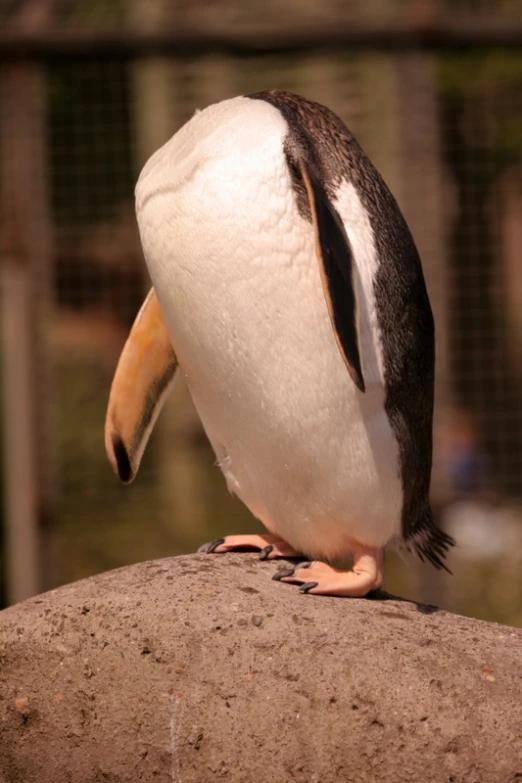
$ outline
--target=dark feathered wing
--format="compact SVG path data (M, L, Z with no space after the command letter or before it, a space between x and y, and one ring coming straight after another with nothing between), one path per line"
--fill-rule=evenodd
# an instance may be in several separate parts
M350 244L340 216L326 194L322 185L308 165L301 160L298 165L307 190L316 238L316 247L324 293L337 342L350 374L358 389L364 393L365 385L362 371L357 320L357 306L354 263Z

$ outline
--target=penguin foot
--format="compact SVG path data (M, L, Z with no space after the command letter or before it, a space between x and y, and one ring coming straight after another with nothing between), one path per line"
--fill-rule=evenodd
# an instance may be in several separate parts
M354 562L352 571L344 571L319 561L298 563L294 568L281 570L275 574L273 580L300 585L300 592L318 595L324 595L354 597L362 597L381 587L383 580L384 550L366 548L360 548L354 552Z
M217 553L223 553L233 551L253 551L260 550L259 560L269 560L279 558L301 558L302 554L293 549L286 541L273 535L230 535L205 544L198 548L198 553L204 553L208 554Z

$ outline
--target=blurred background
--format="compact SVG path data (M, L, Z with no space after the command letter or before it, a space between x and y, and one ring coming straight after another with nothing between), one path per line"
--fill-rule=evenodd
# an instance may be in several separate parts
M326 104L345 120L380 169L406 215L421 254L437 326L437 369L433 504L443 524L459 543L450 560L453 577L425 568L407 554L389 555L385 587L393 592L481 618L522 625L522 0L265 0L261 3L215 0L0 0L0 306L3 463L1 474L0 605L7 605L40 591L111 568L146 559L193 551L200 543L227 533L259 529L240 502L229 496L183 384L179 382L158 423L135 483L123 488L112 473L104 453L103 424L112 375L128 330L149 286L134 217L133 186L146 159L199 108L228 97L269 88L286 88Z

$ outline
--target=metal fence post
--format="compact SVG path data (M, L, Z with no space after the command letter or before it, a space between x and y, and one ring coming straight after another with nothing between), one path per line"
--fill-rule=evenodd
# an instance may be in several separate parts
M38 63L20 62L3 68L0 74L1 125L0 134L0 155L2 178L1 218L3 369L5 516L7 547L8 600L13 604L42 590L41 550L42 540L39 521L55 487L50 434L53 425L49 415L49 357L45 348L52 299L51 230L49 215L44 73Z

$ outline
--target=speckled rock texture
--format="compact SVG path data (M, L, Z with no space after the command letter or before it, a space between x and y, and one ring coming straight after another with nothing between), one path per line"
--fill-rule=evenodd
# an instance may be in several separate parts
M203 783L221 780L237 783L423 783L515 783L522 780L522 630L483 623L386 597L366 600L313 597L269 578L285 563L259 562L254 554L189 556L144 563L81 581L38 597L0 613L0 783L136 783Z

